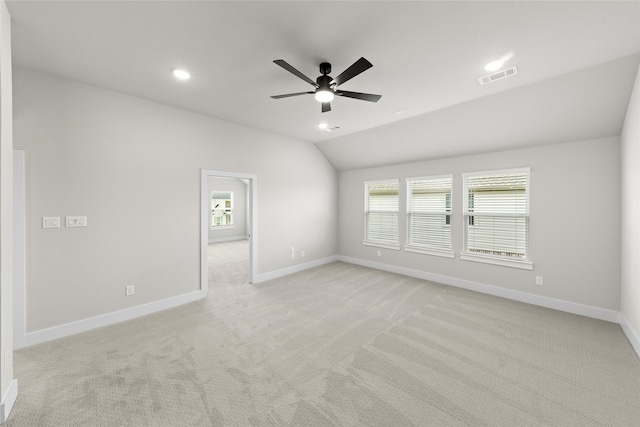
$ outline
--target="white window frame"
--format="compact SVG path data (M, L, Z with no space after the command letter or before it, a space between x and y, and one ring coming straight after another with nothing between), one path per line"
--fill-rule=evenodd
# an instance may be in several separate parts
M405 178L407 195L406 198L406 243L404 246L404 251L450 258L454 258L451 223L453 192L453 174L441 175ZM449 248L440 248L411 242L411 216L417 213L412 211L412 203L413 191L411 183L416 182L443 180L445 179L450 180L449 195L449 203L448 210L445 201L445 209L422 212L418 212L424 215L445 215L449 217L449 223L444 225L449 227Z
M231 203L229 208L225 207L221 210L226 211L228 210L231 218L231 224L223 225L214 225L214 216L213 212L215 207L211 206L210 227L211 230L215 230L230 229L235 228L234 207L234 192L225 190L214 190L210 192L210 203L212 203L214 194L226 193L230 194L230 199Z
M372 246L395 250L400 250L399 237L399 217L400 187L398 179L386 179L388 180L365 181L364 184L364 234L363 245ZM397 210L395 211L396 217L396 241L384 240L379 240L369 239L369 214L371 213L369 210L369 185L378 185L380 184L395 184L398 189L398 195Z
M462 251L460 257L463 260L485 263L529 270L533 270L533 264L530 253L530 203L531 181L531 168L525 168L510 169L465 173L462 174L463 182L463 237ZM471 252L467 250L469 219L471 217L522 217L526 218L526 232L525 255L523 259L518 259L504 256L489 254L480 254L475 252ZM499 213L479 213L471 211L468 206L468 179L483 176L504 175L507 174L524 174L527 176L526 189L526 212L509 214Z

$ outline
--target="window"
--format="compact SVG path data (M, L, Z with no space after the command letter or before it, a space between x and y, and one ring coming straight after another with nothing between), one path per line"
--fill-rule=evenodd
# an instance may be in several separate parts
M530 169L523 169L463 174L464 247L461 259L485 262L528 269L533 269L529 257L529 199Z
M365 182L365 234L364 243L370 245L386 247L399 250L398 235L399 188L398 180L383 181Z
M211 194L211 211L212 215L211 222L211 228L229 228L233 227L233 192L227 191L213 191Z
M413 252L418 252L444 256L453 257L451 238L451 207L452 175L407 179L407 243L405 250Z

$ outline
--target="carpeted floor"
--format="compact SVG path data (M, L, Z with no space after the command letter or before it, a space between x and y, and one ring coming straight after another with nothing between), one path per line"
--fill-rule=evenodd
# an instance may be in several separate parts
M640 426L640 361L618 325L519 303L429 282L338 262L258 285L247 284L247 242L232 242L210 246L210 295L208 299L127 322L18 351L15 355L15 375L19 380L19 395L7 426L511 426Z

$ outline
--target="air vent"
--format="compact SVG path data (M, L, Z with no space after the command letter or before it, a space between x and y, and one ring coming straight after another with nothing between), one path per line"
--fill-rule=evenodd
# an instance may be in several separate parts
M481 85L489 84L502 79L513 76L517 74L517 67L515 66L510 68L502 70L492 74L484 76L478 79Z

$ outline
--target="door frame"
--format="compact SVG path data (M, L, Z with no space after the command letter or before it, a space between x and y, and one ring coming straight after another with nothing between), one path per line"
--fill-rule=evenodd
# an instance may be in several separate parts
M25 347L26 323L26 310L25 306L26 294L26 270L25 266L26 254L25 244L26 236L26 199L25 176L25 151L13 149L13 154L13 306L13 346L14 350Z
M257 217L256 213L257 191L257 175L245 173L214 170L201 169L201 223L200 227L201 233L201 291L208 295L208 234L210 210L210 195L208 189L208 178L232 178L248 180L248 220L247 224L249 240L249 283L253 284L257 273Z

